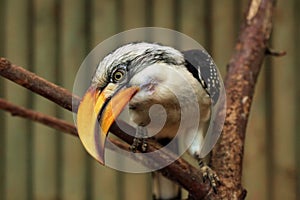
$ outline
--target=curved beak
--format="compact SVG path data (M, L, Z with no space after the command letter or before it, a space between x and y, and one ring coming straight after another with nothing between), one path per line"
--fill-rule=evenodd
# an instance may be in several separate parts
M114 84L110 84L101 91L98 90L94 87L90 87L87 91L82 100L79 106L77 116L77 128L81 142L82 142L86 150L97 160L102 164L106 163L104 157L105 153L105 142L110 128L113 123L133 96L138 92L139 88L135 86L126 88L117 89L117 86Z

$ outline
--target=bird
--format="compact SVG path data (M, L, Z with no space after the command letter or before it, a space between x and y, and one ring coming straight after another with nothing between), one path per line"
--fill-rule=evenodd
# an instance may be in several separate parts
M212 107L219 101L222 84L221 79L216 66L210 55L203 49L196 49L180 51L173 47L157 43L143 42L131 42L121 46L106 55L99 63L92 79L91 84L80 103L77 115L77 127L80 139L89 153L103 165L104 161L104 151L105 141L111 125L127 104L130 119L136 126L135 137L130 147L131 152L147 152L149 135L163 145L168 144L176 135L180 125L185 124L183 137L188 142L188 153L193 156L198 163L204 179L208 178L215 192L219 179L215 172L209 167L206 159L201 157L201 153L212 116ZM153 177L154 199L180 199L180 187L160 175L155 173ZM157 127L155 120L164 122L163 126ZM184 121L183 117L184 113L193 114ZM162 106L151 112L151 110L156 104ZM113 109L105 109L109 104L113 106ZM190 124L197 124L196 128L191 128ZM101 134L95 134L100 130Z

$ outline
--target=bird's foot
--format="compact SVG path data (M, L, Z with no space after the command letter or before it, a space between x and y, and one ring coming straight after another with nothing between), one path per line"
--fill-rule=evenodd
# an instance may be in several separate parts
M146 152L147 150L148 145L147 140L145 137L146 137L148 133L147 134L147 129L145 127L139 126L138 126L136 130L136 136L133 140L133 144L130 146L130 150L135 153L138 149L139 149L139 147L142 152Z
M140 148L142 152L146 152L147 150L148 144L146 139L144 138L134 138L133 141L132 145L130 146L130 150L135 153L139 148Z
M220 180L215 171L213 170L206 164L201 160L199 162L200 170L202 174L204 184L208 179L209 181L211 186L215 194L216 192L217 194L217 188L220 183Z

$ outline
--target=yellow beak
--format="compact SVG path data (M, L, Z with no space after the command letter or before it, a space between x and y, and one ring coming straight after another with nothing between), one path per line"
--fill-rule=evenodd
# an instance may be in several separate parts
M105 158L104 160L105 151L105 142L110 128L113 123L122 111L126 105L137 92L140 89L137 87L131 87L122 89L109 99L107 94L111 94L115 88L115 84L114 87L107 87L102 91L97 90L96 88L90 87L84 96L79 106L77 116L77 129L81 140L86 150L98 161L102 164L105 164Z

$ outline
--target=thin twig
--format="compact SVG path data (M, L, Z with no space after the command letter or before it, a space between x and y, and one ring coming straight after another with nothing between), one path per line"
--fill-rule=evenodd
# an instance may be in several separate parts
M30 110L13 104L5 100L0 98L0 109L4 110L11 113L13 117L14 116L17 116L25 118L41 123L45 125L63 132L68 133L75 136L78 136L78 134L75 126L62 120L56 118L51 116L45 115L45 114Z
M273 49L269 47L267 47L265 52L267 56L268 55L278 57L280 57L285 56L287 52L285 51L278 51Z

